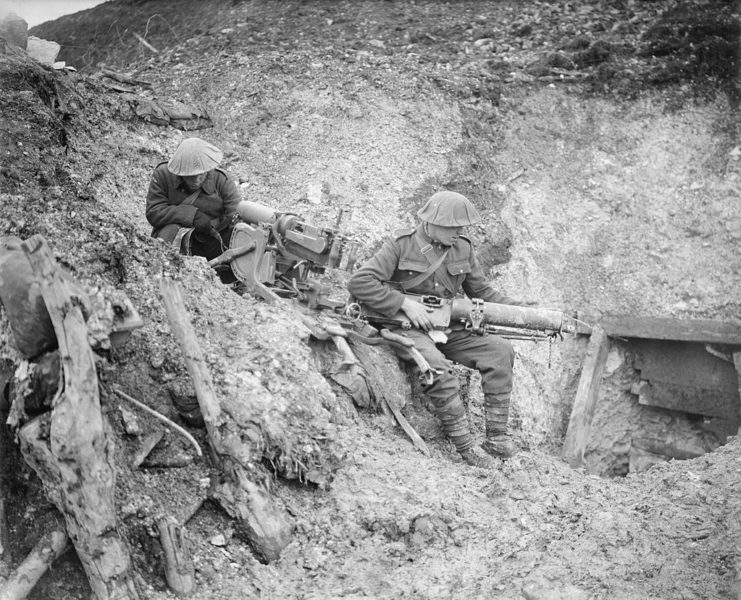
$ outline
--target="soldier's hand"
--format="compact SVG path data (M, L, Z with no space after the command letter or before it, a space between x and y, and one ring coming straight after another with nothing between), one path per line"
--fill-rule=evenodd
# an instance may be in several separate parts
M209 217L204 213L202 211L198 210L195 214L193 221L193 225L196 231L201 234L210 234L212 227L211 221Z
M401 307L401 309L409 319L414 327L427 331L433 328L428 312L425 306L408 298L405 298Z

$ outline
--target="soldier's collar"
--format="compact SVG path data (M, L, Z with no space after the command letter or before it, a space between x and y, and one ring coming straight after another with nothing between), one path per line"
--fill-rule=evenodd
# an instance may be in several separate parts
M428 246L438 250L444 251L453 247L444 245L437 241L432 239L429 235L426 230L426 226L425 222L422 222L417 229L417 232L419 236L419 241L424 243L419 245L423 247L422 252L426 254L424 246Z
M211 194L216 193L216 181L215 170L209 171L205 180L201 187L206 193Z
M202 190L208 194L212 194L216 192L216 181L213 169L208 172L206 177L204 181L201 185L199 189ZM184 182L182 176L178 176L180 180L178 186L180 188L184 191L188 193L193 193L187 187Z

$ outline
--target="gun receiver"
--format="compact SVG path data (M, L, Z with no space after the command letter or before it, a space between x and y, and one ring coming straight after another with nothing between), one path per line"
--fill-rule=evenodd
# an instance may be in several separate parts
M324 266L337 267L342 255L343 238L333 229L318 227L302 221L295 213L282 213L275 211L269 207L252 202L243 201L239 203L237 212L244 222L256 226L268 228L273 235L275 243L282 254L311 262L311 269L317 272L322 272Z
M561 311L488 302L460 297L446 299L430 295L410 295L405 296L420 303L427 309L435 330L446 330L460 324L477 334L495 333L505 337L529 339L565 333L574 333L576 329L576 321ZM408 329L413 327L404 313L400 312L392 318L386 318L361 306L361 317L373 323L397 326Z
M316 226L305 222L296 214L278 212L267 206L243 200L238 206L237 213L243 222L236 223L230 244L232 248L254 243L255 251L232 261L231 266L236 276L246 285L250 292L258 295L268 301L273 301L282 296L292 296L305 301L312 307L322 306L333 308L343 303L325 299L326 290L317 282L309 278L310 273L323 273L327 267L338 268L345 258L347 269L354 264L357 248L335 229Z

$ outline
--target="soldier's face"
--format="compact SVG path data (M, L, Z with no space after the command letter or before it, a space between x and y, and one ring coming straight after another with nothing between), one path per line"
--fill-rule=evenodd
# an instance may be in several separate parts
M464 231L464 227L460 226L450 227L430 224L428 223L427 228L427 232L431 239L445 246L450 246L454 245L458 238Z
M182 176L182 179L185 185L190 191L194 191L199 188L204 182L208 173L203 173L198 175L188 176Z

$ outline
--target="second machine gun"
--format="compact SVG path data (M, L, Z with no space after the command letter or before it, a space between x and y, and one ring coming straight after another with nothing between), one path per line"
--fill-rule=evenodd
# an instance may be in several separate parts
M297 298L311 308L337 308L345 303L327 298L326 288L309 276L324 273L327 267L338 268L344 263L349 268L354 264L357 248L347 237L339 233L340 214L335 228L319 227L305 222L296 214L277 211L267 206L242 200L238 207L237 212L242 221L235 225L230 245L234 249L249 249L231 260L231 268L250 293L271 302L283 297Z
M577 321L561 311L523 306L496 303L462 297L446 299L431 295L405 294L406 297L422 304L427 311L434 330L445 331L458 324L479 335L490 333L511 339L523 339L537 341L565 333L574 333L577 328ZM346 311L347 317L367 321L374 325L398 327L409 330L413 326L404 313L400 312L392 317L385 317L360 304L349 305Z

